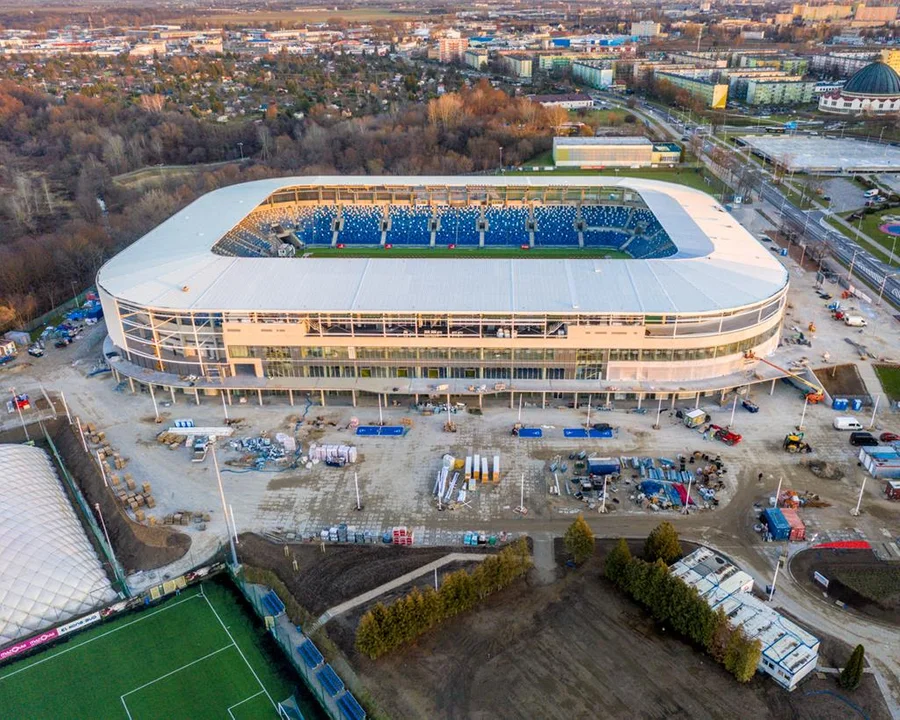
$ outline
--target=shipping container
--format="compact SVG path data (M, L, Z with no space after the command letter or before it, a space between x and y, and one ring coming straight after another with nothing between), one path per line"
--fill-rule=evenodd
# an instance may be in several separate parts
M481 478L481 457L479 454L475 454L474 457L472 471L472 479L479 481Z
M764 518L770 534L773 540L787 540L790 538L791 528L780 508L769 508L764 511Z
M607 457L594 457L588 459L588 471L590 475L614 475L619 473L620 469L620 465L618 459Z
M683 413L683 421L684 425L690 428L698 427L708 421L708 416L706 412L698 409L694 409Z
M464 478L466 483L471 479L472 475L472 456L467 456L465 460Z
M887 446L861 447L858 457L859 461L873 478L895 479L900 478L900 453L893 447Z
M496 484L500 482L500 455L495 455L493 459L493 466L492 483Z
M805 529L805 525L800 518L797 509L785 508L781 510L783 516L791 527L789 539L792 541L804 541L806 536Z

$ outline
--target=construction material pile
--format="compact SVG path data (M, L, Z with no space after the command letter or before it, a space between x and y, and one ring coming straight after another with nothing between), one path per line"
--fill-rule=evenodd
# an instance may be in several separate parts
M676 459L624 456L619 458L623 475L631 469L631 481L625 480L626 484L636 483L638 492L630 496L631 500L645 509L655 510L678 508L697 504L690 493L697 492L703 501L697 506L707 508L718 505L717 492L724 488L723 476L727 473L727 469L719 456L713 456L697 451L687 456L679 455Z
M353 464L357 462L358 455L357 448L353 446L341 444L322 444L310 443L308 456L310 463L316 463L323 462L327 465L337 467L341 467L347 464Z
M151 486L149 482L144 482L139 491L131 473L124 473L124 487L121 486L119 476L113 473L109 475L110 482L117 498L122 505L133 513L135 520L142 523L148 520L144 509L152 509L157 505L151 491ZM155 524L155 518L151 516L149 520L150 525Z
M196 525L198 530L206 530L206 524L210 522L211 518L209 513L198 511L180 510L177 512L165 515L163 522L166 525L190 526L192 523Z
M264 433L258 436L230 440L229 445L233 450L244 454L239 462L232 462L228 464L235 464L247 467L252 466L260 469L269 463L283 463L288 461L288 452L282 443L272 439ZM296 443L290 438L294 448L296 453Z
M781 491L777 501L779 507L783 508L794 509L806 507L815 508L819 508L830 507L830 503L821 500L819 495L810 491L804 491L800 492L790 489Z
M360 530L354 526L348 526L345 522L337 525L322 529L319 537L321 541L361 544L378 542L378 534L372 531L364 531Z

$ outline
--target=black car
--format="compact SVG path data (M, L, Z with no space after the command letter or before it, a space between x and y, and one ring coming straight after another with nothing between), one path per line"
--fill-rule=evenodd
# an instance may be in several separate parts
M862 446L875 446L879 444L878 440L869 432L851 432L849 441L851 445L859 447Z

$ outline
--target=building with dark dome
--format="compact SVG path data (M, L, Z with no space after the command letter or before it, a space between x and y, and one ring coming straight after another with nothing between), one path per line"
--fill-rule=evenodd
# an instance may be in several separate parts
M826 113L845 114L861 114L882 115L900 112L900 77L897 72L885 63L878 61L870 64L857 71L843 87L821 95L819 103L819 110Z

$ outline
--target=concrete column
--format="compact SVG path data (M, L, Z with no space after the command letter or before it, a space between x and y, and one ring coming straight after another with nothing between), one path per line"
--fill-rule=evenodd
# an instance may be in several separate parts
M290 389L288 390L289 396L289 403L292 408L294 405L293 391L294 390Z
M357 407L357 397L355 389L351 389L352 399L352 403L353 407Z
M169 386L169 388L172 404L174 405L176 401L175 397L175 393L174 386Z
M230 407L233 403L233 399L229 388L225 390L228 404Z
M672 393L671 396L671 409L673 410L675 409L676 397L676 393Z
M696 395L695 405L695 409L699 408L700 399L701 395L698 391Z
M134 382L133 378L129 377L128 379L130 390L132 394L135 394L135 389Z
M638 409L641 409L643 397L643 393L638 393L637 396L638 403L637 406Z
M259 407L263 405L262 391L258 388L257 393L258 391L258 401Z
M199 389L195 388L194 389L195 399L196 405L200 406L200 398Z
M482 409L483 405L483 394L479 392L478 397L479 409Z
M720 403L721 405L724 401L726 392L724 388L720 391Z
M121 381L120 376L116 368L113 368L112 370L115 377L117 383Z
M324 390L320 390L320 400L322 407L325 407L325 395Z
M417 404L419 403L419 396L417 392L415 395L414 393L414 403Z
M546 393L545 391L541 393L542 399L541 398L542 406L542 410L545 409L546 405Z
M770 389L770 393L769 391L770 396L773 395L776 384L776 379L773 379L772 382Z
M578 392L574 393L574 406L577 411L578 408Z
M514 393L512 390L510 393L510 409L514 409Z
M609 406L610 404L611 393L607 392L606 395L606 405Z

